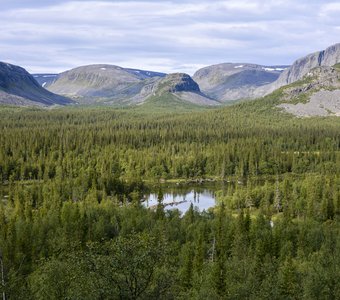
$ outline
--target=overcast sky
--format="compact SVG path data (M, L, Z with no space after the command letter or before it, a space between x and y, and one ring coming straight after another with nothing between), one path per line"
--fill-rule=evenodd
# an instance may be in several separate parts
M203 66L225 62L249 62L267 65L282 64L290 64L296 59L307 54L327 47L340 41L340 2L323 0L238 0L220 1L192 0L156 1L150 0L138 1L107 1L21 0L0 0L0 60L22 66L32 73L41 72L59 72L82 65L101 63L166 72L186 72L190 74Z

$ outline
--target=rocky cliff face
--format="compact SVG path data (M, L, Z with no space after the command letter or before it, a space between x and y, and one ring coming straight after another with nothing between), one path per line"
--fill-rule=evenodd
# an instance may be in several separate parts
M213 106L222 104L217 101L208 97L200 91L198 84L187 74L181 73L172 73L174 74L169 74L163 78L153 78L148 80L148 81L142 89L141 92L131 99L131 103L145 103L150 100L155 103L159 100L162 101L162 99L176 99L177 104L181 102L186 103L191 103L196 105Z
M200 89L198 85L188 74L182 73L174 73L168 75L164 78L160 80L157 84L156 88L158 93L167 92L173 93L180 92L200 92Z
M332 66L340 62L340 43L339 43L329 47L325 50L313 53L306 56L295 61L292 66L284 71L276 81L271 84L258 88L255 92L255 96L262 96L270 93L279 88L283 86L294 82L301 79L313 69L317 67L326 66Z
M164 93L170 93L179 99L183 101L198 105L215 106L220 104L219 102L208 97L202 93L199 86L188 74L180 73L174 73L168 75L157 83L155 87L155 94L160 95Z
M289 84L298 80L302 78L309 72L313 69L317 67L324 66L332 66L339 62L340 62L340 43L334 45L330 47L325 50L310 54L294 62L292 66L284 72L282 73L277 82L279 84Z
M183 73L173 73L169 74L163 78L153 78L149 80L142 89L141 92L132 99L131 100L135 103L139 103L146 102L150 99L163 98L165 94L170 94L178 100L198 105L213 106L221 104L217 101L208 97L200 91L198 84L187 74Z
M279 76L287 66L263 66L254 64L240 63L225 63L206 67L199 70L194 74L193 78L199 85L202 91L211 98L219 100L223 102L242 99L253 98L253 92L257 87L271 83L278 79Z
M69 99L62 96L57 95L50 92L41 87L33 77L24 69L18 66L13 65L6 63L0 62L0 103L10 104L17 105L43 105L47 106L57 104L61 105L70 104L72 101Z

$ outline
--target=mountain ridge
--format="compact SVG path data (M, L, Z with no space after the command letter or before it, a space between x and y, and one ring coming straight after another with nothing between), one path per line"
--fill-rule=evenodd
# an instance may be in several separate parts
M288 66L267 66L248 63L224 63L208 66L197 70L193 76L193 79L197 82L204 93L214 99L224 102L236 100L253 98L253 93L257 87L273 82L278 79L281 72Z
M308 72L317 67L324 66L328 66L330 67L340 62L340 42L329 47L324 50L319 51L309 54L294 61L294 62L288 69L284 71L276 81L268 85L259 88L254 92L255 96L260 97L268 94L281 87L294 82L303 78Z
M41 87L31 74L28 73L24 68L0 61L0 103L4 104L25 105L38 105L42 106L61 105L72 104L71 100L65 97L53 93Z

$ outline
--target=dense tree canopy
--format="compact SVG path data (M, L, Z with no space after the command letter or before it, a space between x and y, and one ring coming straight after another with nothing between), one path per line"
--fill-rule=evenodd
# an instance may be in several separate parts
M257 101L251 104L240 104L229 108L191 113L155 113L97 108L74 108L49 110L8 108L0 109L0 239L1 261L4 268L4 280L0 287L8 299L322 299L337 299L340 294L340 142L340 120L334 118L298 119L261 110ZM162 181L169 180L208 179L229 183L226 188L216 191L218 205L209 211L199 212L192 206L183 216L178 210L166 210L162 204ZM154 185L158 186L158 207L154 210L145 208L142 204L143 196Z

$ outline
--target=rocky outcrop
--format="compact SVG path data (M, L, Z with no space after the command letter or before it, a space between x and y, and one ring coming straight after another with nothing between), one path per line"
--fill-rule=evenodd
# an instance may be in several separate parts
M340 89L340 74L335 68L331 67L318 67L311 70L305 75L304 79L300 84L298 81L296 86L288 86L284 89L285 99L293 99L301 95L306 93L323 89Z
M198 92L199 94L200 90L199 86L188 74L182 73L174 73L168 75L164 78L159 81L156 88L158 93L167 92L173 93L180 92Z
M304 103L298 103L294 104L284 103L279 105L278 107L282 108L287 112L299 117L327 116L340 116L340 90L336 90L332 91L323 90L315 93L311 96L308 102Z
M48 106L57 104L60 105L64 105L72 103L70 99L50 92L40 86L36 80L23 68L11 64L0 62L0 103L14 105L37 105Z
M170 94L179 100L197 105L212 106L220 105L221 103L215 100L208 97L203 93L201 92L200 88L196 82L187 74L183 73L173 73L169 74L163 78L155 78L149 79L142 89L141 92L132 99L133 103L138 103L147 102L150 97L157 98L157 97L161 98L166 94Z
M340 70L332 67L322 67L322 66L313 69L305 75L305 77L300 80L293 83L282 88L282 95L280 101L283 102L277 106L283 109L287 112L299 117L324 116L329 116L333 115L338 116L340 115Z

